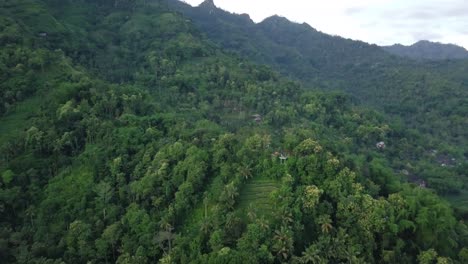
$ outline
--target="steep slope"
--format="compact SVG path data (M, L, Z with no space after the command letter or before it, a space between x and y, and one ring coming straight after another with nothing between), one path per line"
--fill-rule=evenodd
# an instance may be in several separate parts
M393 173L390 162L405 166L411 156L420 156L425 150L410 144L424 144L425 138L396 124L388 124L379 113L358 108L343 94L305 91L296 83L283 78L272 70L228 54L204 38L185 17L171 11L161 1L57 1L15 0L0 3L3 17L10 22L1 31L3 44L1 91L15 91L0 119L1 134L0 151L0 262L13 263L277 263L315 260L321 262L389 262L412 263L422 258L442 262L466 260L466 227L450 206L430 190L409 182L405 176ZM241 195L248 188L263 192L259 200L248 196L245 202L275 207L271 215L246 213ZM3 138L4 123L16 130ZM389 146L384 150L376 148L375 142L384 140ZM21 74L34 81L21 86ZM45 28L35 28L44 21L54 21ZM59 30L56 37L47 38L56 26ZM279 160L279 152L287 156L287 160ZM452 192L452 180L444 186ZM25 93L18 97L16 88Z
M433 147L427 150L443 148L453 150L458 160L465 160L468 156L466 152L468 140L468 133L465 128L468 124L466 104L468 104L468 60L456 61L417 61L390 55L379 47L358 41L354 41L324 34L305 24L293 23L282 17L274 16L256 24L245 15L232 14L216 7L212 1L194 8L177 0L169 0L170 6L188 16L209 38L225 48L243 56L250 58L260 64L267 64L285 75L300 81L307 88L345 91L352 99L360 104L372 107L384 113L393 122L400 120L407 126L422 134ZM466 177L466 173L461 173L460 177Z
M391 46L384 46L383 49L392 54L400 56L405 57L416 59L442 60L453 59L468 59L468 51L462 47L452 44L445 44L433 42L423 40L415 43L409 46L405 46L400 44L396 44Z
M244 15L232 14L215 7L212 3L193 7L176 0L169 0L170 6L192 18L193 22L211 39L225 48L252 59L258 63L267 64L284 74L300 81L307 87L345 91L360 103L371 106L392 116L403 120L409 125L426 132L430 130L438 138L454 145L465 144L466 140L451 140L458 138L458 132L446 137L444 130L450 125L447 120L457 122L456 127L465 126L468 121L457 111L449 111L446 107L458 108L467 103L468 87L465 81L460 79L466 72L468 61L456 62L419 62L391 56L379 47L362 42L349 40L319 32L308 25L293 23L282 17L274 16L256 24ZM460 73L456 78L445 70L449 68ZM462 132L465 139L468 135ZM437 120L428 122L424 120Z
M316 30L307 24L301 24L293 23L283 17L275 16L266 19L257 25L246 15L232 14L216 7L212 2L206 1L195 8L176 0L169 0L169 5L192 18L194 23L211 39L228 49L237 52L258 62L268 64L283 73L312 84L332 82L329 88L341 80L336 77L345 72L351 75L351 70L362 64L372 66L377 61L390 57L377 46L325 34Z

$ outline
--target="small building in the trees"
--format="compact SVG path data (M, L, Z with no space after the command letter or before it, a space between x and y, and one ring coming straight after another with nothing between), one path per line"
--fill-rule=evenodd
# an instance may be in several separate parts
M385 149L386 145L385 142L381 141L381 142L376 143L376 147L379 149Z
M282 154L279 156L279 160L280 159L282 163L288 159L288 157L283 154Z
M262 121L262 116L260 114L256 114L252 116L254 121L257 123L263 122Z
M423 179L421 182L420 180L419 187L422 188L427 188L427 185L425 181Z

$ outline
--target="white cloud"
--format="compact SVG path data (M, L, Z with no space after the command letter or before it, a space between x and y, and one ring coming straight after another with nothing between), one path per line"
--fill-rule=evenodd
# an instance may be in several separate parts
M270 0L214 0L215 4L219 7L234 13L247 13L255 22L259 22L265 18L276 14L286 17L290 20L301 23L306 22L315 28L326 33L382 45L388 45L396 43L411 44L419 40L424 39L446 43L453 43L468 48L468 1L464 0L337 0L318 1L312 0L290 0L286 1ZM199 5L203 0L185 0L192 5Z

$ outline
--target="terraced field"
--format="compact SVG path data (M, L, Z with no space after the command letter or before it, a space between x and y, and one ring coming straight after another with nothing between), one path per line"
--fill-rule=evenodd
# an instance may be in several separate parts
M274 205L271 201L270 197L273 192L278 189L279 183L271 179L265 178L256 178L254 177L245 184L241 190L239 198L239 209L246 210L250 207L255 209L257 214L267 214L274 209Z

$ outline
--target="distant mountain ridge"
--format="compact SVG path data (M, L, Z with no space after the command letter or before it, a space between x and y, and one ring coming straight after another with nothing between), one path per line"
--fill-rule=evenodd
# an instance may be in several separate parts
M385 46L381 48L392 54L405 57L416 59L445 60L446 59L468 59L468 52L465 48L452 44L445 44L437 42L433 42L425 40L421 40L412 45L408 46L397 44L390 46Z
M286 18L276 15L267 18L259 23L255 23L246 15L233 14L215 6L212 0L206 1L195 7L177 0L169 0L168 3L175 9L192 19L193 23L213 41L224 48L249 58L258 63L269 65L284 74L307 83L320 83L320 86L325 86L325 82L342 79L334 73L342 70L354 76L353 69L365 65L371 66L377 61L392 60L392 56L376 45L371 45L361 41L356 41L322 33L306 23L301 24L290 21Z

